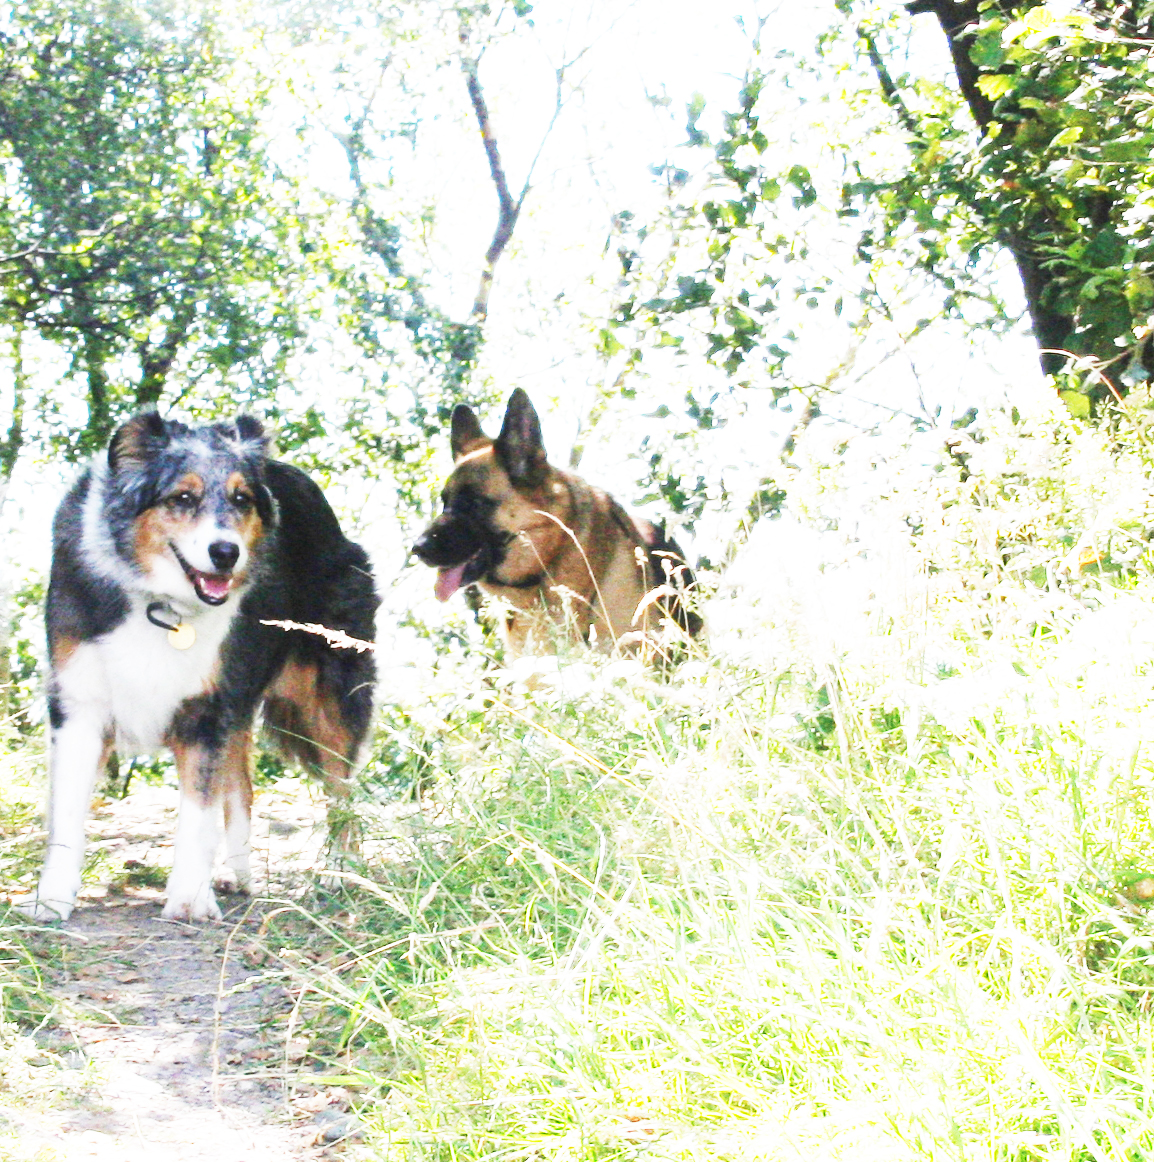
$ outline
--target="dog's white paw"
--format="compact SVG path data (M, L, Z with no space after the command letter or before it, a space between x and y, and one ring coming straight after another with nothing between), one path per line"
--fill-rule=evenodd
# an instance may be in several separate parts
M74 909L80 885L79 876L60 872L56 869L45 869L41 876L35 895L16 902L15 907L21 914L39 923L62 922L68 920Z
M253 877L250 868L230 868L226 867L217 874L214 880L214 890L226 894L234 894L253 895Z
M222 914L210 883L205 883L190 890L182 890L169 885L168 898L162 913L163 918L190 921L221 920Z
M14 903L14 910L37 923L50 923L67 921L73 912L75 904L74 898L70 900L55 899L40 894Z

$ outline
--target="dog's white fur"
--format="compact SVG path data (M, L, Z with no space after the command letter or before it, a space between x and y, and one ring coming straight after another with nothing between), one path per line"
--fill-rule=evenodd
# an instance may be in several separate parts
M128 594L132 610L124 622L107 635L79 645L56 675L59 696L67 710L65 722L55 734L50 756L49 846L36 897L19 907L37 921L69 919L80 887L84 847L84 827L107 735L112 733L119 753L147 753L159 750L176 709L187 699L204 692L217 665L220 650L238 608L243 585L231 592L223 604L212 608L198 601L193 587L178 563L160 555L144 581L115 555L100 516L106 468L97 461L84 510L83 553L92 568L118 583ZM212 887L212 865L220 834L219 807L209 809L182 793L172 872L168 882L165 916L200 920L221 917ZM148 621L145 611L150 600L166 599L197 632L192 647L180 652L170 644L166 632ZM233 811L227 837L226 862L243 888L250 884L248 811ZM206 546L214 540L237 540L230 531L205 524L182 550L195 568L212 569ZM244 544L238 570L248 561Z

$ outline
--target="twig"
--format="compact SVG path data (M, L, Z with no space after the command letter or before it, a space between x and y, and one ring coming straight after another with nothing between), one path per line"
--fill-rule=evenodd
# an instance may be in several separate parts
M920 141L922 134L916 119L908 108L890 74L873 36L864 26L859 26L857 30L858 36L865 42L870 61L877 77L885 99L897 115L903 126L912 136Z

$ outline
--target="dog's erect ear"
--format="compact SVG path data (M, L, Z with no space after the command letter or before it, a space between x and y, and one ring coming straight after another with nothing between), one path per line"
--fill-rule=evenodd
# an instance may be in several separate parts
M108 450L108 461L110 469L115 473L128 468L139 468L157 455L169 442L169 432L165 422L156 411L147 411L139 414L122 425L114 434Z
M267 432L262 421L255 417L247 414L242 414L237 416L233 424L238 442L257 446L253 450L262 455L269 454L272 441L272 434Z
M265 440L266 436L264 426L258 418L245 414L236 416L235 425L238 437L242 440Z
M544 473L546 458L538 416L527 394L519 387L510 396L501 432L495 444L498 455L509 476L515 483L532 484L539 482Z
M471 408L463 404L459 404L454 408L451 419L451 451L454 459L460 458L468 444L484 436L479 420Z

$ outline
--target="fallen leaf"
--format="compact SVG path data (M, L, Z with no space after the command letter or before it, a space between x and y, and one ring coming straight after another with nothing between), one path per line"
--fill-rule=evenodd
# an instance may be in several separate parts
M330 1103L329 1095L322 1091L310 1096L300 1097L293 1100L292 1105L298 1110L310 1114L314 1114L326 1108Z

